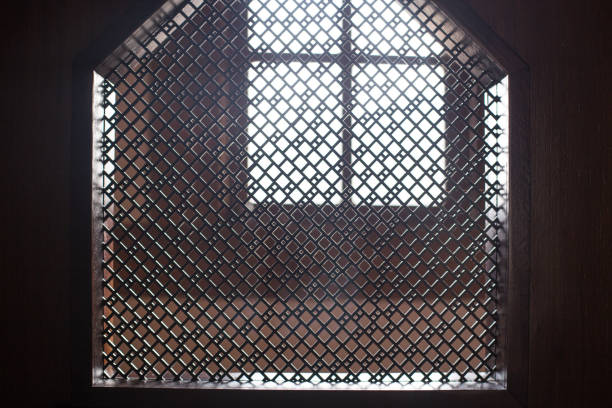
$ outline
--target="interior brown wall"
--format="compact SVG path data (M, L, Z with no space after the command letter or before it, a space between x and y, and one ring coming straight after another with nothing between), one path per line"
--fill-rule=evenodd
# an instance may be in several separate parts
M608 60L611 50L610 14L605 12L606 1L544 0L466 0L531 66L532 164L532 251L529 407L577 407L605 406L600 397L611 399L607 384L612 373L609 294L612 290L612 134L612 103ZM24 1L11 10L4 10L2 29L2 157L0 213L2 217L0 263L2 281L0 285L2 389L22 405L54 406L69 401L70 348L69 215L69 152L71 109L71 64L76 53L104 31L105 27L126 9L129 2L118 0L64 0L60 1Z

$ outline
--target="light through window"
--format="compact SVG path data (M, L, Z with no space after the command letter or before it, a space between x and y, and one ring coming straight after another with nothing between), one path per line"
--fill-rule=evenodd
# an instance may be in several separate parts
M216 386L237 385L415 386L433 384L498 383L503 370L499 358L500 295L499 278L505 251L507 123L506 73L430 0L219 0L170 2L96 68L94 108L94 156L99 174L93 185L94 198L102 203L101 216L93 218L98 265L95 277L102 287L99 299L101 326L94 323L100 381L187 381Z
M249 46L254 52L249 73L249 142L250 196L253 202L339 204L344 199L356 205L429 205L440 202L444 187L444 68L427 63L427 58L439 56L443 48L417 19L411 16L401 3L378 1L326 2L306 0L283 2L263 2L249 1Z

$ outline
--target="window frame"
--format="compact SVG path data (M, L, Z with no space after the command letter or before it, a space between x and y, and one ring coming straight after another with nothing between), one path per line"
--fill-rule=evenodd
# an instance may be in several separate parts
M103 35L75 57L73 62L72 91L73 110L70 154L71 216L70 232L71 282L71 403L81 406L131 406L145 402L157 405L200 406L204 402L238 406L247 403L284 406L288 404L334 406L339 404L401 406L408 404L467 407L496 405L511 407L525 406L527 402L529 325L530 223L530 175L529 68L522 59L461 0L433 0L438 7L496 60L509 74L509 189L508 244L506 268L500 271L504 310L499 310L505 325L500 341L500 359L503 370L500 388L483 385L481 389L420 390L382 391L373 390L309 391L227 389L179 384L161 384L153 382L137 386L118 382L111 385L95 384L100 368L95 366L101 349L100 322L97 302L101 289L94 273L101 262L94 249L100 246L97 222L101 214L101 205L91 183L97 176L95 150L92 139L92 118L91 103L94 67L164 4L163 0L132 3L125 14L119 16ZM158 13L168 13L168 9L162 9Z

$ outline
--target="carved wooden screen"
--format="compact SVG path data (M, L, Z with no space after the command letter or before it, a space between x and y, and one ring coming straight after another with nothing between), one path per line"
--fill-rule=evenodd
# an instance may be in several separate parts
M255 0L191 1L167 4L162 13L145 24L97 68L95 101L96 155L101 172L95 184L103 203L100 274L102 278L102 379L192 381L207 383L288 384L391 384L495 382L499 365L499 270L505 243L506 127L504 72L430 1L358 0Z

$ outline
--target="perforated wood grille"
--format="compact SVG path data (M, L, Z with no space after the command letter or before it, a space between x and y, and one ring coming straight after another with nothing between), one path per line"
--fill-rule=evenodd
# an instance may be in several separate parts
M95 157L99 172L93 186L102 201L101 241L102 329L102 379L197 381L208 383L288 384L351 383L403 384L494 381L498 364L498 273L504 242L506 155L505 74L459 29L429 1L360 0L226 1L168 3L98 67L95 82Z

